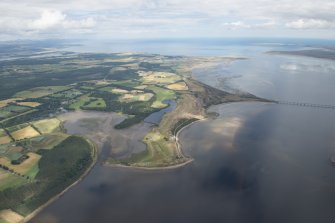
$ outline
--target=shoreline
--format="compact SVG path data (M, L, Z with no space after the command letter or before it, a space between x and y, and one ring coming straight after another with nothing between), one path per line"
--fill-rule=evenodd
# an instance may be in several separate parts
M146 167L134 166L130 166L119 164L110 164L104 163L103 165L107 167L114 168L121 168L137 170L157 171L164 170L168 170L180 168L185 166L193 162L194 160L193 158L185 156L182 150L181 144L179 142L179 137L178 137L181 132L195 123L198 122L203 121L208 119L204 118L203 118L190 123L183 127L177 132L176 136L174 136L175 140L176 148L178 154L182 156L182 158L188 159L186 161L178 164L166 166L158 167Z
M156 171L168 170L180 168L185 166L193 162L194 160L195 159L191 158L186 161L178 164L168 166L156 167L148 167L132 166L128 166L120 164L104 164L105 167L116 168L120 168L136 170Z
M44 204L39 207L31 213L28 215L24 217L25 218L18 223L27 223L38 214L45 208L60 198L68 191L73 187L82 181L90 172L96 164L97 163L98 153L98 148L96 143L89 139L82 136L79 137L81 137L87 141L92 147L93 162L92 163L84 173L74 182L63 190L63 191L56 195L52 197Z

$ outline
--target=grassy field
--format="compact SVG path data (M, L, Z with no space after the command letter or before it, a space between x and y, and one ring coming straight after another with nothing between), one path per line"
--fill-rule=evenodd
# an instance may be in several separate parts
M178 82L176 83L167 85L166 87L171 90L185 91L188 90L188 87L185 82Z
M59 129L61 122L60 120L56 118L51 118L53 119L45 119L37 121L32 123L33 126L38 129L38 131L42 134L48 134L57 131L61 130Z
M13 103L17 101L23 99L21 98L9 98L11 99L1 100L0 103L0 108L2 108L6 106L11 103Z
M123 94L120 98L121 101L126 102L144 101L148 101L155 95L151 93L130 93L128 94Z
M181 80L181 77L173 73L163 72L155 72L151 71L147 72L140 71L139 74L142 78L142 83L146 85L149 84L163 84L161 85L171 84Z
M83 95L83 94L80 90L76 89L71 89L69 90L60 92L60 93L53 94L52 97L59 98L68 99L72 99L77 97L81 95Z
M100 90L109 92L117 94L124 94L130 92L127 90L114 87L105 87L100 89L98 90Z
M1 136L0 139L0 145L7 144L11 142L12 141L10 137L8 136Z
M30 107L34 108L40 106L41 104L42 103L34 102L17 102L16 104L18 105Z
M0 191L0 210L6 209L10 209L23 215L27 215L40 206L49 200L49 199L58 194L78 179L87 169L92 164L95 154L95 150L92 144L87 141L87 140L77 136L71 136L50 150L41 151L42 156L39 162L39 171L35 177L35 181L31 181L28 183L14 188L12 187L2 191Z
M170 99L175 99L176 97L174 91L165 89L160 87L154 86L148 86L146 89L150 90L154 92L156 96L156 100L153 103L151 107L156 108L163 108L167 106L167 104L163 101Z
M89 97L88 101L81 107L84 109L93 109L106 108L106 102L101 98L99 98Z
M33 88L29 90L19 92L15 94L15 97L24 98L38 98L46 96L52 94L69 89L71 88L67 86L47 86L45 87L41 87Z
M40 133L36 131L33 127L29 126L26 127L21 129L13 132L10 132L11 136L16 140L19 140L32 138L40 135Z
M0 129L0 145L6 144L12 141L11 139L7 134L4 129Z
M23 220L23 216L19 215L18 213L11 211L13 210L6 209L8 210L4 210L0 211L0 223L19 223Z
M32 151L37 151L41 149L45 149L48 150L53 148L64 140L69 137L69 135L59 132L55 133L49 134L46 135L43 135L33 138L19 142L22 144L27 148Z
M15 172L23 175L28 176L32 178L37 175L38 169L38 161L40 160L41 156L35 153L30 152L26 154L30 157L28 159L24 160L21 164L17 165L13 165L9 159L5 157L0 157L0 164L7 167Z
M31 109L24 106L22 106L14 105L10 104L5 107L0 108L0 118L5 119L27 111Z
M2 191L8 188L14 188L24 184L27 183L27 179L19 176L15 175L14 174L4 170L0 169L0 191Z
M184 162L189 159L183 157L179 157L176 150L176 146L175 141L163 135L156 129L148 133L144 138L143 142L147 145L147 149L143 152L131 155L129 158L118 160L109 159L108 162L111 164L121 164L129 166L144 167L152 168L153 167L163 167L176 165Z
M76 99L76 101L69 106L70 109L79 110L85 103L89 101L89 97L88 95L84 95Z

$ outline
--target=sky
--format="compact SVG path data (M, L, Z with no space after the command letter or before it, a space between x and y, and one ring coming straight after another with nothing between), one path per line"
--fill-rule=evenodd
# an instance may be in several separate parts
M278 37L335 39L335 0L329 0L202 0L0 0L0 40L31 39L66 38L101 39L127 39L148 38L229 37Z

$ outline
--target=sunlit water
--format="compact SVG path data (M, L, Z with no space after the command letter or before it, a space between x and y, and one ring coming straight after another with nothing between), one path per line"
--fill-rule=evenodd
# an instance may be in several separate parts
M196 159L193 163L180 169L161 171L144 171L103 167L99 162L84 180L39 214L32 222L69 223L150 222L170 223L199 222L265 223L288 222L313 222L333 223L335 218L335 168L329 160L335 153L335 110L288 106L265 103L236 103L210 107L210 111L216 111L220 116L214 120L209 120L198 122L185 129L179 136L184 152ZM264 47L230 47L231 51L215 51L215 55L229 53L242 55L245 51L250 59L236 62L229 65L224 64L211 70L193 72L196 78L208 84L225 89L237 88L266 98L324 104L335 104L335 96L333 89L335 82L334 62L330 61L302 57L274 56L261 53L268 49ZM222 84L217 80L227 77L235 77ZM106 142L102 151L106 151L110 151L110 142ZM101 156L109 155L103 152Z

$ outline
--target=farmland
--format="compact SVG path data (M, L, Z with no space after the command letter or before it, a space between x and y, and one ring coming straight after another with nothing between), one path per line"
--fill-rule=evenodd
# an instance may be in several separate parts
M15 96L21 98L38 98L52 94L69 89L69 87L65 86L49 86L45 87L41 87L33 88L32 89L16 93Z
M37 121L32 123L35 128L38 129L39 132L43 134L48 134L54 132L58 130L58 131L61 129L59 129L61 122L57 118L54 118L50 119L46 119Z
M83 137L67 134L63 128L63 123L58 118L59 114L74 110L83 110L109 112L116 112L126 117L114 126L116 132L133 126L144 121L150 115L168 107L168 100L176 102L176 108L164 115L160 123L152 127L142 140L147 149L139 153L131 153L121 159L109 158L106 164L150 168L162 168L181 165L189 162L191 158L184 156L178 144L177 133L184 125L207 117L205 108L213 104L247 100L261 100L253 96L243 97L223 92L195 81L191 77L192 67L222 60L217 58L195 58L140 54L78 54L74 53L52 57L30 58L8 61L0 61L1 68L0 79L0 135L0 212L0 223L10 217L15 218L27 215L63 191L82 176L92 165L96 158L95 144Z

